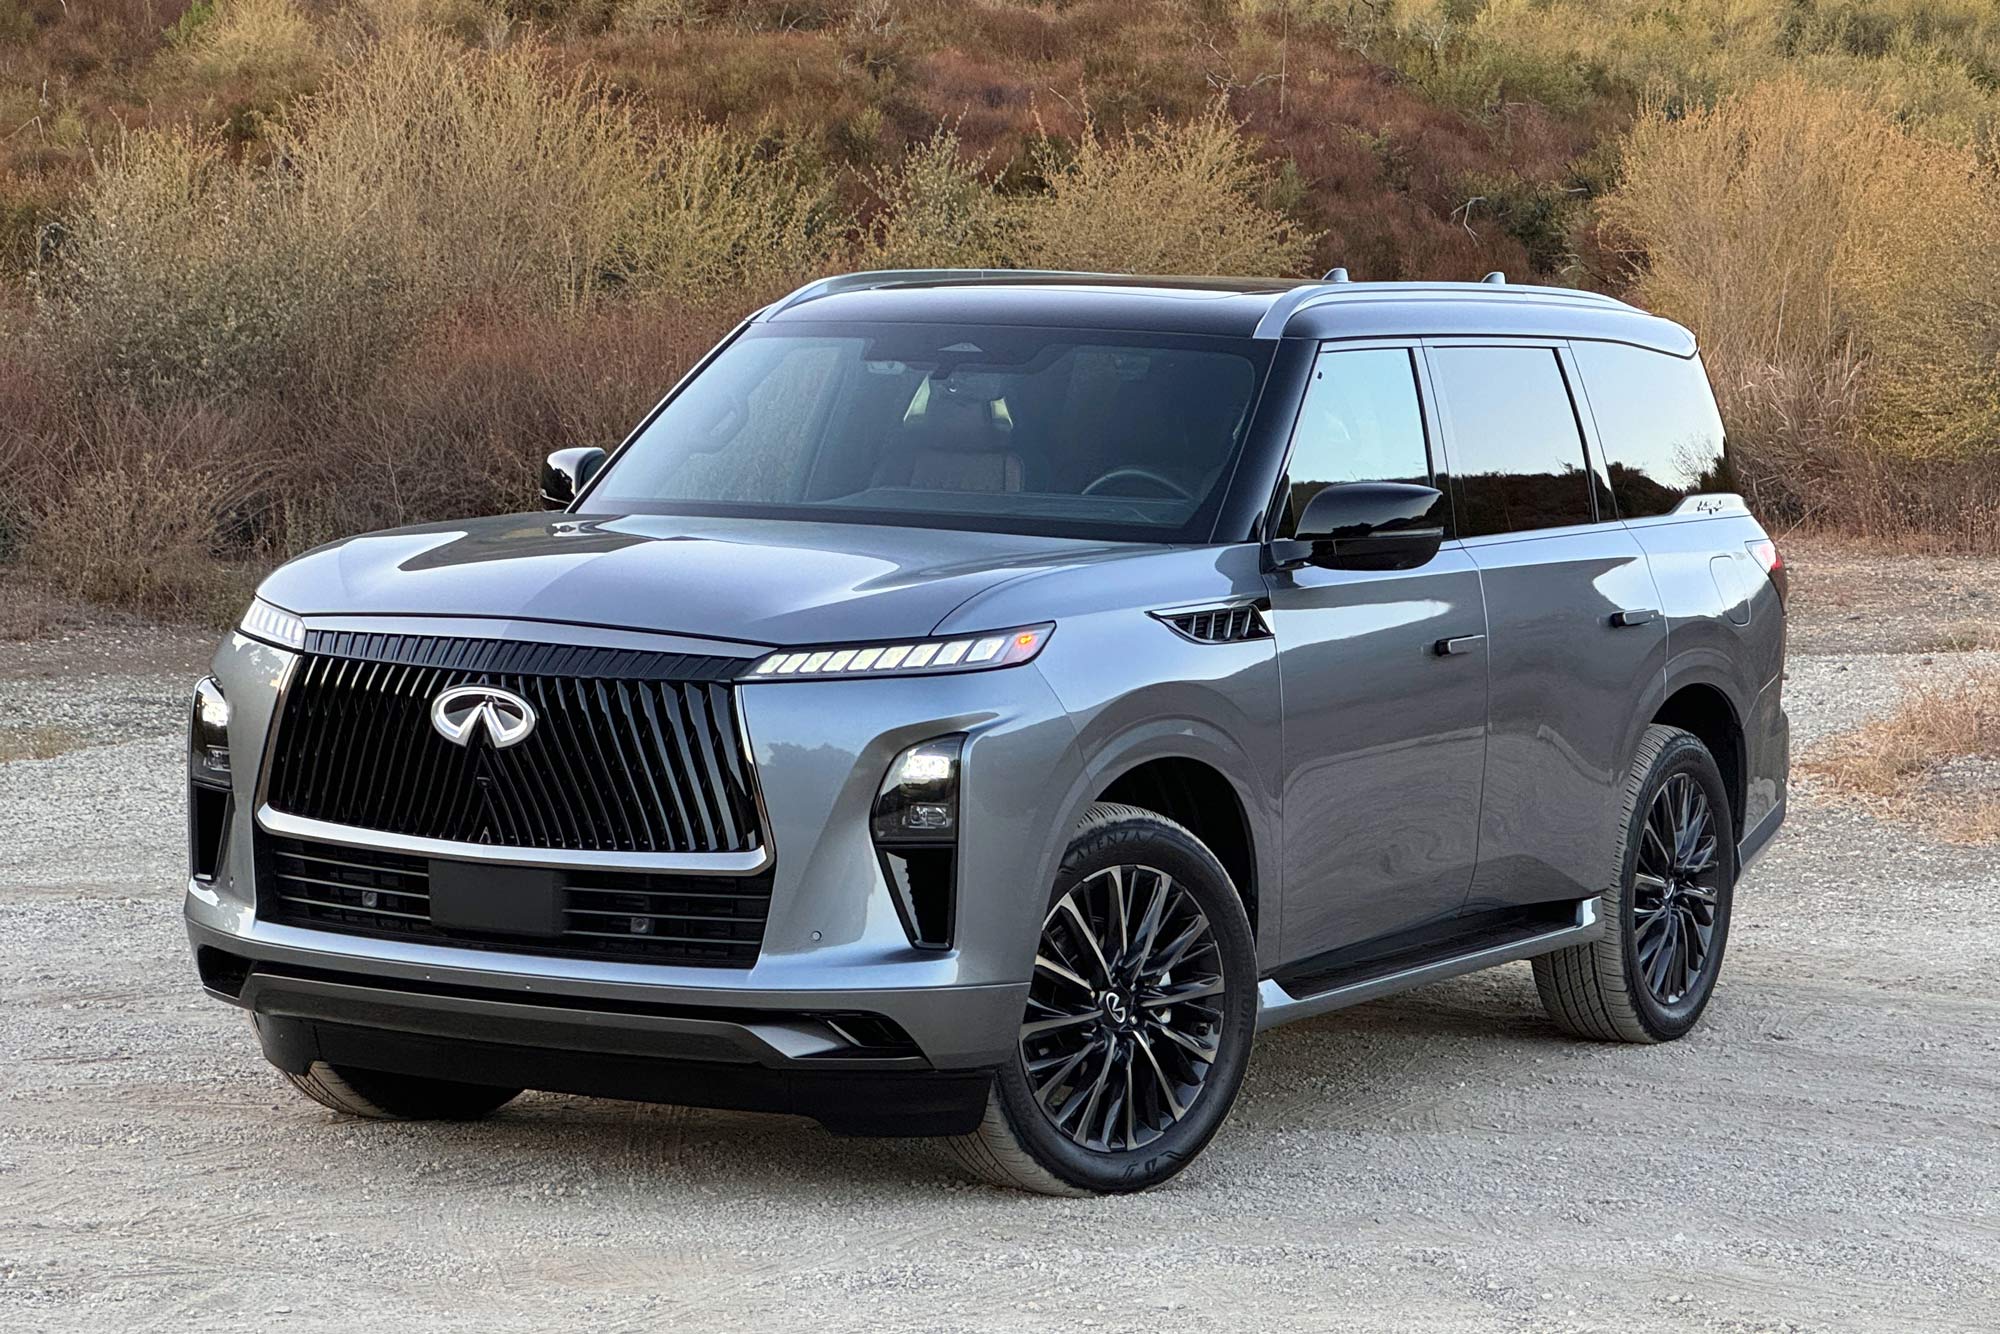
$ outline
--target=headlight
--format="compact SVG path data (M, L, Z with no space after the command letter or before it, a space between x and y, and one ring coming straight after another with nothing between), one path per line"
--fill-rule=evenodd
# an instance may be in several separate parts
M305 633L303 622L300 618L259 598L253 598L240 623L240 631L246 635L280 647L297 650L303 648Z
M1036 657L1054 629L1052 622L1039 625L956 637L887 641L802 650L780 650L759 661L744 679L750 682L936 674L993 669L1021 665Z
M887 770L871 813L871 832L904 929L913 945L927 949L950 948L955 914L955 876L959 813L959 779L963 734L922 742L903 751Z
M189 775L194 782L226 788L231 785L232 773L228 734L230 709L215 678L207 677L197 683L193 694L189 733Z

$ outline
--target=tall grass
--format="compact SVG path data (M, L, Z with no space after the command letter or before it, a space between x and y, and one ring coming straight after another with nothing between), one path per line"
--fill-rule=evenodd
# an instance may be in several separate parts
M1867 530L1895 531L1919 520L2000 531L2000 184L1972 148L1916 132L1861 94L1817 87L1788 75L1703 107L1679 109L1656 103L1643 112L1626 144L1621 187L1603 204L1605 223L1632 253L1638 298L1697 330L1758 503L1776 518L1840 518Z

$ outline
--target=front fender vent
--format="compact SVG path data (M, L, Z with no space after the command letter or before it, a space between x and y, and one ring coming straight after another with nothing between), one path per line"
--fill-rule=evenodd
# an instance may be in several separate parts
M1211 644L1237 643L1270 638L1271 632L1260 605L1255 603L1239 603L1227 605L1194 608L1151 613L1184 638L1198 643Z

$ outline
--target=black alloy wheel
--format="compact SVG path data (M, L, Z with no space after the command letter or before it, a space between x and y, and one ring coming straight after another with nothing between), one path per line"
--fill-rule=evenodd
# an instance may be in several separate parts
M1118 865L1099 870L1058 898L1043 925L1019 1049L1037 1104L1055 1128L1083 1148L1103 1152L1136 1150L1152 1143L1187 1116L1202 1096L1219 1051L1224 1026L1220 1000L1227 987L1226 969L1213 929L1198 903L1167 873L1152 866Z

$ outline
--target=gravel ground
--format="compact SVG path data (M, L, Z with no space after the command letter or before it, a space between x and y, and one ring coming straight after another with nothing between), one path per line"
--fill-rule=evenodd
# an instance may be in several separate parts
M208 636L122 627L104 644L85 634L0 646L0 727L60 724L77 748L0 770L0 1329L426 1328L492 1331L648 1327L993 1330L1047 1317L1099 1329L1991 1329L2000 1324L2000 1008L1993 986L2000 851L1946 846L1801 791L1786 833L1743 885L1723 988L1699 1031L1675 1045L1643 1050L1566 1041L1542 1018L1525 964L1458 980L1265 1035L1234 1117L1202 1160L1168 1188L1134 1199L1050 1202L969 1184L934 1144L837 1139L802 1121L531 1094L479 1127L342 1121L291 1094L262 1062L240 1014L198 992L179 925L181 696ZM1808 745L1894 703L1903 681L2000 660L2000 653L1928 653L1940 629L2000 608L2000 564L1958 563L1960 589L1855 636L1821 577L1860 578L1854 559L1792 550L1800 623L1789 694L1797 738Z

